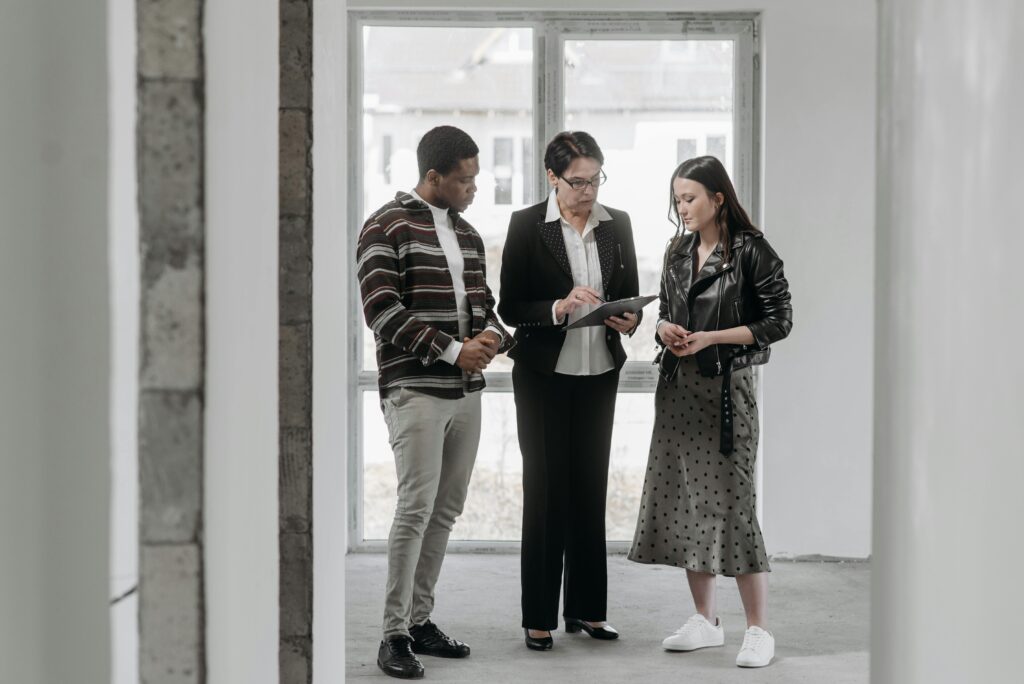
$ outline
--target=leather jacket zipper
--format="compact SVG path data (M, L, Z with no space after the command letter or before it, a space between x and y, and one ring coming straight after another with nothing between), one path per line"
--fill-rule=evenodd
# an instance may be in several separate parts
M723 291L724 278L719 278L719 291L717 304L716 321L716 330L720 330L721 310L721 306ZM717 372L720 376L722 373L722 362L721 364L719 345L714 345L716 356L716 362ZM726 269L722 269L723 272Z
M677 296L681 304L686 305L687 311L687 315L689 308L687 298L684 294L677 278L675 271L670 267L668 270L670 277L676 290ZM669 313L672 318L677 320L671 321L684 326L685 328L688 323L688 315L685 324L678 322L678 316L673 316L672 313L671 308Z
M674 269L670 267L667 268L670 278L671 278L680 302L686 306L687 312L687 322L679 324L685 327L689 324L688 318L689 306L689 300L697 285L705 280L712 278L719 277L725 272L732 269L732 263L725 263L723 267L712 273L700 278L692 283L688 292L684 295L676 274ZM724 283L724 279L719 279L719 292L716 315L717 315L716 330L720 326L721 314L721 305ZM716 371L719 376L723 373L723 366L721 361L719 345L714 345L716 360ZM670 316L674 313L670 310ZM674 316L672 317L678 319L679 317Z

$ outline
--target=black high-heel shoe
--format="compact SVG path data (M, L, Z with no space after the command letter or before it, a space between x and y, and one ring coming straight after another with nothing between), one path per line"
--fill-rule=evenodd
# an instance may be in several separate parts
M534 637L530 636L528 628L524 628L525 642L527 647L533 650L543 651L546 650L551 650L553 646L553 639L551 636L545 637Z
M614 628L607 624L601 627L594 627L579 619L566 617L565 619L565 631L570 634L584 631L592 638L603 640L613 640L618 638L619 634Z

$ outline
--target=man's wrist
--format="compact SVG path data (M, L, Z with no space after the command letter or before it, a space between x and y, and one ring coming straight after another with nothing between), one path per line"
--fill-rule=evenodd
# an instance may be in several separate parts
M452 339L449 345L440 356L440 359L452 365L457 365L456 362L464 344L456 339Z

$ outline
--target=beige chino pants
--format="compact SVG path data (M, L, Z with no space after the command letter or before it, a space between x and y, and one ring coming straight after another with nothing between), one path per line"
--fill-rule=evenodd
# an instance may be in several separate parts
M434 604L434 590L445 555L448 539L455 520L462 512L480 438L481 410L481 392L475 392L459 399L443 399L405 388L388 390L381 403L395 460L398 479L398 496L395 514L388 541L388 567L383 624L384 639L399 635L408 635L411 624L423 624L430 617Z

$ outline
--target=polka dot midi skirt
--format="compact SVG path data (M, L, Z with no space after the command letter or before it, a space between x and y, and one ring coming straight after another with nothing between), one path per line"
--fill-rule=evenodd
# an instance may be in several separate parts
M703 378L693 357L682 358L672 382L660 378L655 397L656 415L636 531L628 558L635 562L671 565L701 572L732 576L770 570L755 510L754 465L760 428L751 367L732 372L731 389L734 400L734 451L727 456L719 452L721 377Z

